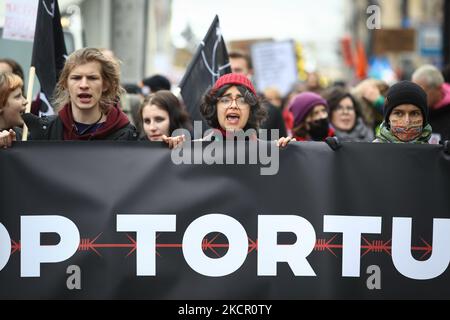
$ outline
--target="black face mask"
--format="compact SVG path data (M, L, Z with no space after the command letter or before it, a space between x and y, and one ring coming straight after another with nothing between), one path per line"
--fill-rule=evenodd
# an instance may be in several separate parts
M328 136L329 128L329 123L328 118L324 118L326 119L322 119L315 121L309 123L310 128L309 133L311 137L314 141L322 141Z

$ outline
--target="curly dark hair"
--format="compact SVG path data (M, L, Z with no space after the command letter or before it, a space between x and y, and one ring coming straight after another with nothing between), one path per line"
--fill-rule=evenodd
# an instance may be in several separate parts
M223 96L228 89L234 86L237 88L247 103L251 106L249 118L245 127L244 126L244 131L251 129L258 130L267 117L267 111L261 104L261 100L257 97L248 89L244 86L231 84L227 84L217 90L210 89L203 97L203 102L200 107L200 111L210 127L218 129L220 126L217 116L217 103L219 98Z

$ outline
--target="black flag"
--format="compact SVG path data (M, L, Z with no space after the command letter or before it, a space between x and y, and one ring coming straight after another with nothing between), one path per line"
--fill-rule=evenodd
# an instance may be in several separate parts
M226 45L221 34L219 20L218 16L216 15L203 41L198 48L191 62L190 63L184 76L180 83L181 94L186 105L187 109L191 116L192 120L202 120L199 108L203 94L207 91L208 88L212 87L217 79L222 75L231 72Z
M57 0L39 0L33 48L32 61L31 65L36 68L36 74L39 80L41 87L41 93L40 97L43 102L50 106L49 102L54 90L60 73L63 68L67 54L64 40L64 36L61 24L61 17Z

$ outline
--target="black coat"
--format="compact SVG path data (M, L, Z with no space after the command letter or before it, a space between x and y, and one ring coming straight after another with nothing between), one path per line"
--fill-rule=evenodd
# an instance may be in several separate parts
M264 106L267 110L268 116L265 122L261 125L261 129L265 129L268 130L268 134L267 138L269 141L272 140L271 129L274 129L279 130L279 138L284 137L288 136L287 135L286 129L283 117L280 109L277 108L269 103L265 103Z
M441 135L441 141L450 140L450 104L437 110L430 110L429 117L429 122L433 129L433 133L437 133Z
M28 113L23 115L23 118L29 130L30 140L64 140L64 127L62 122L59 116L55 116L45 117L40 118L32 114ZM124 127L120 129L113 132L104 139L103 140L138 140L138 134L136 129L133 125L129 124Z

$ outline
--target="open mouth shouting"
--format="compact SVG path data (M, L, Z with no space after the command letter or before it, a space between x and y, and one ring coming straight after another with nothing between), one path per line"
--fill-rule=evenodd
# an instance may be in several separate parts
M226 114L226 121L227 125L234 127L238 126L241 116L239 113L235 112L230 112Z
M86 93L82 93L78 95L78 97L79 101L83 104L90 104L92 102L93 98L94 97L90 94Z

